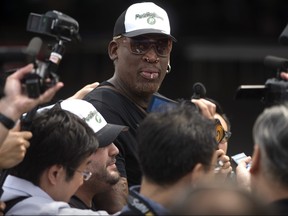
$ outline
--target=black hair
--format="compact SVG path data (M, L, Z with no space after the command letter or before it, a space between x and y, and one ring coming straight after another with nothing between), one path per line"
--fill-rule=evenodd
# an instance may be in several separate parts
M73 177L76 168L98 148L98 142L93 131L86 122L71 112L63 110L58 106L54 106L53 108L42 111L35 116L30 127L30 130L33 135L30 141L30 145L22 162L11 170L11 174L32 182L36 185L38 185L42 173L48 168L54 165L61 165L66 169L67 175L67 181Z

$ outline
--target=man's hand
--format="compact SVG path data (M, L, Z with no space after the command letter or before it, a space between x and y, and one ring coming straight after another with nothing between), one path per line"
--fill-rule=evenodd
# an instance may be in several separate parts
M214 116L216 112L216 105L210 101L202 98L198 99L192 99L191 102L195 104L200 110L202 114L206 117L210 119L214 119Z
M32 135L33 134L29 131L20 131L20 122L18 122L16 126L12 129L9 132L1 147L0 148L0 168L2 169L6 169L14 167L22 161L26 153L27 148L30 146L29 139L31 139Z

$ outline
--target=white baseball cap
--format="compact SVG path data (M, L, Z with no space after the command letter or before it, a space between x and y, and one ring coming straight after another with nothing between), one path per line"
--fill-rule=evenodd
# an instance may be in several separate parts
M61 101L59 104L62 109L70 112L76 115L85 121L93 130L99 142L99 147L104 147L111 144L117 137L122 131L128 130L127 126L113 124L107 123L105 119L103 117L92 104L84 100L80 99L68 99ZM55 105L49 105L51 106L44 107L37 111L39 111L44 110L48 108L51 108Z
M144 34L162 34L167 36L171 38L175 41L177 40L170 34L170 24L168 16L165 10L160 7L152 2L144 2L138 3L133 4L119 16L115 24L114 28L113 37L123 35L129 37L133 37Z

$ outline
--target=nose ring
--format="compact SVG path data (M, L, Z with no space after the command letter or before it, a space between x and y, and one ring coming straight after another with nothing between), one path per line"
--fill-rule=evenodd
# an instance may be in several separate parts
M144 60L149 63L157 63L161 60L159 58L155 58L157 59L153 62L147 57L145 57Z

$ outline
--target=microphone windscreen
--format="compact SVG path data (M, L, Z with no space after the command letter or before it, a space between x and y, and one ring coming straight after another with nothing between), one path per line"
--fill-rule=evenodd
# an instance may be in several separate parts
M268 67L270 67L274 69L286 70L284 71L286 71L288 67L288 59L272 56L269 55L264 58L264 65Z
M197 99L206 97L206 90L205 86L201 83L200 82L196 82L193 86L193 93L194 91L192 98Z
M28 60L28 61L32 59L30 58L35 58L39 52L42 46L42 41L39 37L35 37L31 39L26 49L26 53L29 59Z

